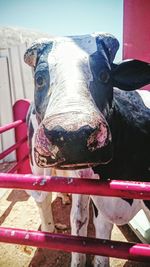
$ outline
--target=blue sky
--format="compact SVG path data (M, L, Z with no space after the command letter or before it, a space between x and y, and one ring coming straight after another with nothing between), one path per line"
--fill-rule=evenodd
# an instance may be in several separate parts
M85 34L94 32L98 31L109 32L113 34L122 42L122 34L123 12L123 0L45 0L41 1L37 0L28 0L24 1L18 0L0 0L0 9L1 13L0 18L0 26L14 26L26 28L38 31L47 32L53 35L74 35ZM119 54L121 54L121 48Z

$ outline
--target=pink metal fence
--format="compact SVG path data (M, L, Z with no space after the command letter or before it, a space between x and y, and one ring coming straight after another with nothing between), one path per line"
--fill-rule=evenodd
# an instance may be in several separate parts
M106 196L114 196L150 200L150 182L138 182L118 181L112 180L104 182L102 181L90 179L77 179L72 177L68 178L62 177L35 176L31 174L28 155L29 155L27 143L27 127L25 121L26 114L29 107L29 102L26 100L21 100L16 102L13 108L14 114L14 122L0 128L0 133L3 133L8 130L13 129L15 130L16 144L4 151L0 155L0 159L4 157L16 149L17 162L13 168L7 173L0 173L0 188L8 188L40 190L45 191L64 192L87 194ZM150 261L150 245L146 244L139 244L99 239L84 237L71 236L63 234L52 234L44 232L34 231L27 231L22 229L8 228L0 227L0 242L21 244L44 248L47 248L55 250L61 250L69 252L73 251L82 253L107 256L138 261Z

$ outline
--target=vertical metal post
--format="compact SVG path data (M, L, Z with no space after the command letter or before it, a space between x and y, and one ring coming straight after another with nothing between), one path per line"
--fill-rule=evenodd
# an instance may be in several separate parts
M25 100L21 99L23 100L19 100L14 104L13 108L14 120L26 120L26 116L30 103L28 100ZM22 139L23 138L27 136L27 126L25 121L24 123L20 125L15 128L15 135L16 143ZM27 141L18 147L16 151L17 162L21 161L29 152ZM24 174L31 173L31 171L28 158L24 161L23 161L19 168L17 172L21 174Z
M123 30L123 58L126 59L137 59L142 60L148 62L150 62L150 45L149 47L150 41L150 1L148 0L124 0L124 9ZM148 85L143 88L150 90L150 85Z

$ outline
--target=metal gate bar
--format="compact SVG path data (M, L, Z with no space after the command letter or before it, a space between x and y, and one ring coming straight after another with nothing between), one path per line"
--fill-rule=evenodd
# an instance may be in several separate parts
M29 175L0 173L0 188L8 188L36 190L42 191L57 192L64 192L80 194L95 195L111 197L120 197L134 199L139 199L150 200L150 182L140 182L111 180L109 181L103 181L96 179L86 179L60 177L41 176L37 176L29 174Z
M54 250L62 250L68 252L76 252L89 254L106 256L125 259L136 261L150 261L150 245L137 244L117 241L112 241L108 240L91 238L78 236L72 236L64 234L51 234L51 233L27 230L12 228L8 228L0 227L0 241L2 242L19 244L32 246Z

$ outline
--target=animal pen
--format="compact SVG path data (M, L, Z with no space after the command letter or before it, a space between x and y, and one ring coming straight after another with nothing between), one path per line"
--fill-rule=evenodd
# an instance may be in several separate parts
M16 155L17 163L6 173L0 173L0 188L9 188L22 189L37 190L53 192L64 192L80 194L87 194L105 196L114 196L132 199L139 199L150 200L150 182L138 182L118 181L112 180L104 182L99 180L87 179L82 179L59 177L51 177L35 176L31 174L29 163L29 153L27 145L27 128L25 120L30 103L28 100L18 100L13 107L13 113L14 121L4 126L0 127L0 134L6 134L4 133L14 128L15 136L15 144L0 153L0 160L16 150ZM101 255L137 261L146 261L150 262L150 245L138 243L131 243L84 237L80 237L63 234L56 234L44 232L27 230L21 229L0 227L0 242L20 244L56 250L61 250L69 252L77 252L96 255ZM130 30L133 25L131 22L130 16L133 5L140 10L143 1L134 1L125 1L124 8L124 25L126 20L131 23ZM128 34L128 29L124 27L124 45L127 43L132 42L132 35ZM124 47L124 57L131 57L128 48ZM150 60L150 59L146 59L144 54L143 56L145 60ZM150 6L149 1L145 2ZM133 14L137 15L137 11ZM134 24L136 19L138 18L134 18ZM147 8L145 4L145 10Z

